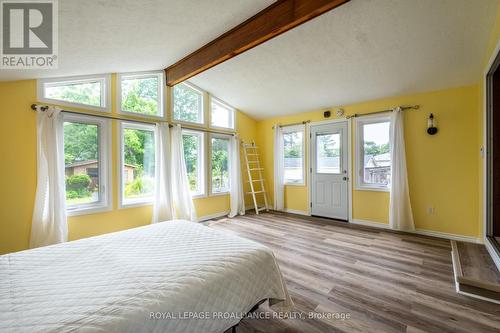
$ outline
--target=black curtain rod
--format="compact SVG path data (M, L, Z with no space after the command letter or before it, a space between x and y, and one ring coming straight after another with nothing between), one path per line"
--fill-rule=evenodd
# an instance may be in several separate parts
M151 125L155 125L158 123L168 123L170 128L175 127L173 126L177 124L172 124L167 121L163 120L154 121L142 120L138 120L120 117L111 116L102 114L97 114L67 110L62 109L61 112L78 115L84 115L88 116L108 119L128 122L146 124ZM234 136L236 133L230 133L222 131L218 131L209 129L201 128L194 126L185 125L179 124L182 128L197 131L212 133L217 134L230 135ZM48 110L49 106L42 105L32 104L31 109L35 111L39 110L43 112Z
M346 119L353 118L361 117L364 116L368 116L376 114L391 112L394 110L392 109L388 109L386 110L382 110L368 113L364 114L354 114L350 116L347 116ZM415 105L411 106L401 106L401 108L403 111L412 109L417 110L420 108L420 105Z

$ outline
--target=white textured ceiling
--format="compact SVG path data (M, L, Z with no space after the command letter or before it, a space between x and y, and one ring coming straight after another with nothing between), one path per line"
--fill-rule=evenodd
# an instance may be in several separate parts
M487 44L499 0L353 0L340 7L191 79L192 82L258 119L407 93L419 92L477 83L481 74ZM60 0L59 70L0 70L0 80L9 80L116 72L163 69L269 5L274 0L85 0Z
M163 69L270 5L275 0L107 0L59 0L59 68L55 70L0 70L0 81L89 74Z
M192 82L258 119L347 104L390 96L435 90L478 83L483 69L485 54L498 4L497 0L353 0L344 5L278 37L191 79Z

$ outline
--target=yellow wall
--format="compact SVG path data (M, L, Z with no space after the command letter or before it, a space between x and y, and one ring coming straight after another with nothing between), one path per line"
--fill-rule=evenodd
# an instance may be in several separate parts
M480 145L477 139L479 130L478 111L479 90L477 85L434 92L388 98L346 106L342 106L347 115L358 113L366 113L390 108L400 105L420 104L422 109L405 112L405 132L410 192L416 227L420 229L477 237L479 233L477 218L479 211L479 201L477 195L477 185L479 180L478 160ZM264 168L272 193L273 167L272 126L277 123L284 124L308 120L315 121L322 121L324 109L295 115L264 120L257 124L258 141L259 145L267 148L263 155ZM389 192L361 191L354 190L353 195L353 219L364 220L388 224ZM285 195L285 207L290 210L308 211L308 194L306 186L286 186ZM433 137L426 134L427 117L431 112L435 115L440 132ZM433 206L436 210L432 216L427 213L428 206ZM354 147L354 129L353 132L353 149Z
M35 113L30 110L30 105L36 101L36 80L31 80L10 82L0 82L0 141L4 143L0 147L0 154L2 161L0 168L1 181L0 186L0 254L22 250L28 248L32 214L36 187L36 132ZM68 222L70 240L82 238L144 225L150 223L152 211L152 206L146 206L134 208L118 209L118 181L116 172L113 172L112 182L113 186L113 210L109 212L69 217ZM194 201L198 217L204 217L229 211L229 195L223 195L197 199ZM256 121L241 112L237 112L236 121L236 128L242 140L251 142L256 136ZM113 121L112 130L112 170L117 170L117 124ZM115 82L115 75L113 75L112 86L112 112L116 115Z

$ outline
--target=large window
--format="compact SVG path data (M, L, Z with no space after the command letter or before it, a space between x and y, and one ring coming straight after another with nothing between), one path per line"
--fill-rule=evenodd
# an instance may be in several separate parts
M284 158L284 178L285 184L297 185L304 184L304 125L288 127L283 128Z
M234 120L235 110L231 107L219 100L211 96L210 110L211 108L210 117L210 123L211 127L221 128L226 129L234 129Z
M229 170L229 137L225 135L211 135L210 147L211 157L210 170L211 192L213 194L226 193L230 191Z
M94 117L74 115L64 115L64 157L65 167L66 201L68 213L73 214L84 212L107 210L110 206L109 166L108 158L109 154L110 133L108 121Z
M44 79L38 80L38 100L44 102L61 105L79 107L93 110L104 111L110 111L110 79L109 75L102 75L98 76L87 76L58 79Z
M190 189L193 196L201 196L205 194L204 167L204 135L202 132L182 130L183 138L184 153Z
M163 117L164 103L164 76L163 72L150 72L148 73L120 74L118 77L118 84L120 88L118 95L118 104L122 113L131 113L143 116L148 116Z
M154 181L155 175L155 130L154 126L123 122L121 125L121 161L120 165L121 185L121 206L135 205L152 203L155 191Z
M388 190L391 182L390 176L391 172L390 139L390 118L387 116L381 116L373 117L367 116L356 120L356 125L357 138L356 142L357 156L357 167L358 171L357 184L357 189Z
M199 89L188 83L181 83L173 86L173 96L172 100L173 118L174 121L186 122L202 124L204 123L204 112L203 105L204 103L203 92Z

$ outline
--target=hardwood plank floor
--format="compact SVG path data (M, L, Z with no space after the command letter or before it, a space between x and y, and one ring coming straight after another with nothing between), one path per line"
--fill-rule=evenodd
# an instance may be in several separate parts
M237 328L238 333L272 332L402 332L411 333L434 332L500 332L500 305L474 299L457 294L454 285L449 240L382 230L318 218L305 217L281 213L266 213L258 215L251 214L230 219L223 219L210 223L210 227L230 232L263 244L272 249L278 261L295 305L294 311L289 319L271 318L248 318L243 320ZM270 310L264 303L256 312L262 314ZM350 318L331 318L332 314L344 314ZM326 314L320 317L308 318L315 314Z

